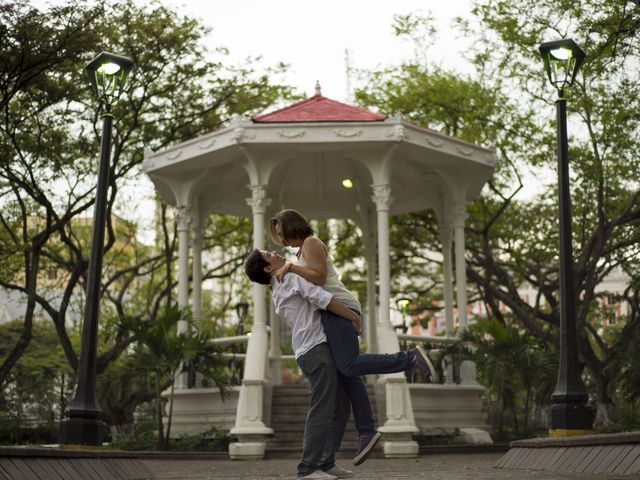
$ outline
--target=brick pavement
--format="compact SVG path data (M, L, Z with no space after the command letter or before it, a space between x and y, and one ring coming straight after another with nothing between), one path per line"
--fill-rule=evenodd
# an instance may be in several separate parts
M482 453L480 454L454 454L424 455L414 459L370 459L359 467L353 469L357 472L355 479L362 480L402 480L415 479L448 480L601 480L640 479L640 477L595 474L559 473L526 470L498 469L493 467L503 455L499 453ZM256 461L233 461L225 459L203 460L157 460L147 459L143 462L156 475L158 480L295 480L296 458L289 459L272 459ZM337 464L345 468L352 469L348 460L339 460Z

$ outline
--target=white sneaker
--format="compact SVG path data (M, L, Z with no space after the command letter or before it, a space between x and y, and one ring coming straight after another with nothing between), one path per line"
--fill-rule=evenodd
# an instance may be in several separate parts
M297 479L300 480L336 480L339 478L326 472L319 469L307 475L303 476L298 476Z
M324 472L333 475L339 479L346 478L355 477L355 472L344 469L341 468L336 465L332 468Z

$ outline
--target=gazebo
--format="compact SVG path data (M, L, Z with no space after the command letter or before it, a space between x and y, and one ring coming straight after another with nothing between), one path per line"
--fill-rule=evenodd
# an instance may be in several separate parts
M295 208L311 219L350 218L362 229L367 272L366 337L368 351L391 352L399 350L398 336L390 323L389 215L432 208L438 220L442 243L444 297L447 338L454 338L454 276L459 326L467 326L467 303L464 247L466 203L477 197L498 163L495 149L482 147L409 123L399 116L391 118L323 97L318 85L314 96L276 111L248 119L238 117L225 128L145 156L143 167L165 202L176 207L179 238L178 302L182 308L191 304L195 319L200 317L201 287L202 222L212 212L253 218L253 243L256 248L265 249L265 221L274 213L284 208ZM272 317L269 335L265 286L254 284L252 297L253 325L248 342L244 373L231 433L240 439L229 447L230 458L263 458L266 439L274 432L268 424L271 386L279 377L280 353L277 317ZM403 374L381 375L376 382L384 404L379 429L384 435L384 453L388 456L415 456L419 449L411 435L419 433L411 393ZM436 395L440 386L456 398L472 398L473 407L463 405L468 419L457 420L456 428L478 427L480 415L479 397L483 388L476 384L473 364L462 365L459 385L448 378L444 385L421 385L430 388L425 395ZM192 298L189 303L189 252L192 244L193 272ZM178 393L188 390L184 376L177 383Z

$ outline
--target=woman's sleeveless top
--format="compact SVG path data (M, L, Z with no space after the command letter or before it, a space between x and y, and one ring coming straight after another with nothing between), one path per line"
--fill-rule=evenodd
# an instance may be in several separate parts
M355 310L361 314L362 312L362 308L360 304L353 294L347 289L340 279L329 255L327 251L327 278L325 284L321 286L349 308ZM309 269L309 265L304 258L300 255L296 262L296 264Z

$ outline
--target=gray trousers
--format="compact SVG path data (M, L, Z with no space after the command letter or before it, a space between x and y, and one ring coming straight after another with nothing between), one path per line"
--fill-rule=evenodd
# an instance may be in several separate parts
M335 467L335 453L341 444L350 412L350 403L344 387L338 380L338 376L335 364L327 343L323 343L314 347L308 352L297 359L298 364L310 383L310 403L304 429L303 444L303 453L297 469L299 476L304 476L319 469L325 471Z

